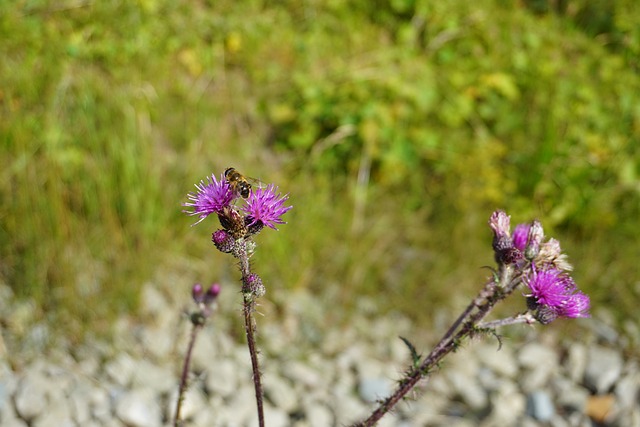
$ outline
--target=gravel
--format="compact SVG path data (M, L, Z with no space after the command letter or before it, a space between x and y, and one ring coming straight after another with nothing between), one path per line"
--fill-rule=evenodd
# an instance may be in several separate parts
M448 356L428 381L378 424L382 426L594 426L640 426L640 370L637 353L624 350L609 326L587 327L587 333L561 342L553 335L554 324L544 327L510 327L520 332L500 343L490 338L468 342L456 353ZM170 425L175 408L182 354L189 331L189 323L167 320L160 313L178 312L148 284L146 288L145 324L133 324L129 318L120 324L120 337L111 349L103 343L77 350L73 359L65 351L52 349L28 358L9 350L10 346L0 341L0 424L4 427L76 426L89 427L154 427ZM378 398L388 395L410 362L410 354L397 335L410 336L416 328L399 315L354 320L350 328L337 328L325 333L315 333L312 342L305 344L304 329L322 331L321 324L296 328L305 314L305 303L321 323L323 309L307 295L299 299L292 318L277 324L258 317L259 342L271 340L261 358L265 396L266 426L314 427L347 425L370 413ZM182 412L186 426L258 426L250 365L245 344L218 329L213 322L200 334ZM436 342L413 343L424 353ZM581 323L598 323L597 319L583 319Z

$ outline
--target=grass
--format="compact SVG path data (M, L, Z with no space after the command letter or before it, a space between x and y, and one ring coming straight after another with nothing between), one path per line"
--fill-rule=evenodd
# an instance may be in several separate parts
M538 15L525 7L487 0L471 7L465 3L395 2L341 4L236 2L190 3L147 0L121 3L86 2L55 8L45 2L13 2L0 6L1 153L0 276L19 297L35 301L38 319L61 322L72 339L80 341L88 330L108 333L113 316L136 311L141 284L149 280L188 293L190 281L238 280L232 266L212 249L208 236L216 222L191 227L180 206L196 181L231 166L289 192L294 209L279 232L263 232L255 262L277 304L285 304L288 291L306 288L321 296L327 288L337 288L342 315L348 317L362 296L374 296L385 310L399 310L424 324L433 321L434 312L472 294L486 274L479 267L491 264L487 219L493 208L505 208L519 223L537 216L547 227L547 233L562 238L574 263L578 283L594 297L594 305L609 308L621 322L634 314L631 302L638 299L637 220L640 209L640 84L636 59L640 38L628 21L629 14L640 17L639 9L623 1L608 34L592 35L579 26L571 13ZM184 276L178 283L164 283L162 272L172 269L177 258Z

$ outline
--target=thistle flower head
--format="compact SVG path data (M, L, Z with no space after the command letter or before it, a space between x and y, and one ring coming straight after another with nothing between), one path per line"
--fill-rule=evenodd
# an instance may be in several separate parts
M197 191L191 192L187 195L189 202L183 204L183 206L193 208L193 210L184 210L183 212L191 216L198 216L199 220L194 225L199 223L212 213L222 213L223 209L229 206L234 197L233 192L227 181L225 180L224 175L221 175L219 182L213 174L207 178L207 184L202 179L200 183L195 185Z
M278 188L271 183L265 188L260 188L253 191L247 199L245 204L241 209L246 215L248 221L247 226L251 227L259 223L277 230L276 224L285 224L281 217L293 207L284 205L288 198L288 194L284 195L277 193Z
M548 323L556 317L578 318L579 317L589 317L590 300L587 295L578 290L572 278L565 272L555 269L538 271L534 268L527 279L526 284L532 292L526 296L530 299L529 306L537 309L538 313L542 315L545 321L542 323Z

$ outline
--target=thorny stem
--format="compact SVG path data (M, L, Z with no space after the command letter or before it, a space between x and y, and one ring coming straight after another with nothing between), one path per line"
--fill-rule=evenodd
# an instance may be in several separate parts
M442 360L447 354L456 349L464 338L471 335L477 330L479 322L486 316L497 303L505 298L520 284L522 279L520 275L514 275L515 271L512 266L501 266L499 273L499 280L491 280L480 292L452 325L432 351L418 367L411 369L401 381L393 394L382 401L374 412L364 421L354 424L353 427L371 427L388 412L422 379L427 377L434 366Z
M187 379L192 353L198 333L202 328L203 324L193 324L190 338L184 362L176 407L173 427L178 427L182 424L180 420L181 407L184 400L184 396L187 386Z
M258 414L259 426L264 427L263 393L260 374L258 356L255 340L255 320L252 316L256 306L255 297L251 292L247 292L243 290L243 310L245 325L245 329L252 367L255 392ZM249 255L247 251L247 242L243 239L236 240L236 249L235 254L239 260L239 266L241 270L243 285L250 274Z

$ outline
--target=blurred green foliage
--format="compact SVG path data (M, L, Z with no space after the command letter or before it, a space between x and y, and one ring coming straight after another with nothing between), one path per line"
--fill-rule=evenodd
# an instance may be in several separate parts
M539 217L549 233L563 239L574 262L579 284L594 296L594 304L612 307L621 320L635 311L631 303L638 295L640 184L640 9L636 1L532 0L516 3L497 0L436 2L424 0L330 1L223 1L49 2L25 0L0 4L0 129L1 149L0 275L20 296L34 298L45 316L64 320L72 333L80 335L86 326L107 328L112 315L136 307L139 285L146 280L163 281L165 270L183 271L183 282L236 277L229 260L212 250L204 224L190 230L179 206L193 183L230 165L290 192L294 209L278 234L261 233L255 266L274 286L269 297L277 303L286 300L286 290L302 286L319 292L328 287L340 288L341 303L347 312L363 294L382 295L381 302L424 321L440 306L468 298L483 276L476 267L491 263L486 219L496 207L505 208L517 222Z

